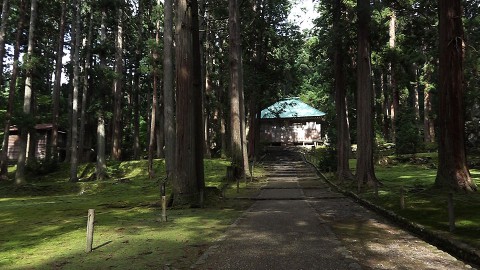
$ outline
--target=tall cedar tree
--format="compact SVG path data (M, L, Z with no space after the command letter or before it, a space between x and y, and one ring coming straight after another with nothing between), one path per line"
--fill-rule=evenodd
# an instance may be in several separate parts
M195 146L197 134L196 113L201 114L195 110L202 107L194 104L201 101L195 98L197 94L195 91L200 91L199 84L200 78L195 78L196 73L194 69L196 61L194 58L200 55L193 52L199 48L194 48L194 39L197 39L196 45L198 46L198 25L193 22L194 14L198 12L197 1L176 0L176 44L175 48L176 58L177 96L176 111L177 127L176 142L176 165L175 180L173 183L174 199L174 204L179 205L183 204L188 205L199 204L201 188L204 185L203 180L203 175L200 175L198 163L203 163L203 159L197 160L199 155L196 152L203 144Z
M113 88L114 92L113 94L114 98L113 121L112 155L113 160L121 160L122 125L121 127L122 119L122 106L123 92L122 88L123 82L123 9L124 1L120 0L117 4L117 24L115 46L115 75Z
M72 42L74 46L73 50L73 58L72 56L73 64L73 82L72 105L72 110L71 129L72 133L71 138L71 152L70 165L71 163L70 172L70 181L75 182L79 180L77 175L78 169L78 101L79 97L80 77L80 63L79 59L80 49L81 29L80 28L81 12L80 8L81 4L81 0L74 0L72 5L74 14L73 31Z
M372 186L377 184L377 181L374 170L373 157L373 141L374 137L373 126L373 91L371 83L371 64L369 39L371 15L369 0L357 0L358 27L357 78L357 139L358 143L356 176L359 190L364 183Z
M437 186L455 190L474 191L478 190L472 179L466 163L465 140L464 99L464 76L463 72L464 42L464 36L462 20L462 1L458 0L439 0L439 31L440 43L439 76L440 80L439 85L439 109L438 113L439 137L439 164L435 184Z
M55 163L58 161L58 135L59 125L60 103L60 88L62 73L62 66L63 68L62 60L64 52L65 27L66 15L66 11L67 5L65 0L61 4L61 14L59 26L59 30L58 39L56 60L55 69L55 79L53 88L52 99L52 130L51 153L51 157Z
M5 35L8 18L10 9L9 10L9 5L8 0L3 0L1 16L0 35L0 71L2 71L0 74L0 87L3 87L4 81L3 69L4 63L3 61L5 53Z
M38 4L36 0L32 0L31 3L30 18L28 39L27 60L27 66L25 84L24 96L23 111L24 117L28 120L31 116L32 91L33 89L32 85L33 79L33 70L32 61L34 58L34 34L36 25L37 9ZM20 185L26 184L25 174L25 170L27 157L26 153L27 149L27 142L29 130L31 128L29 124L20 126L19 150L19 154L17 162L17 168L15 176L15 184ZM29 158L35 158L34 156Z
M231 144L231 153L232 163L239 169L237 177L244 176L246 168L244 162L244 153L242 137L242 117L243 95L243 79L240 37L240 22L238 0L229 0L229 50L230 72L230 85L229 89L230 93L230 122Z
M86 135L85 133L87 118L87 105L89 93L90 84L89 83L89 71L91 67L91 45L93 33L93 21L94 12L90 9L89 14L88 29L87 34L85 39L83 39L83 45L82 43L84 53L83 66L83 79L81 111L80 120L79 147L78 145L79 151L78 155L80 162L84 162L86 156L84 152L85 146L85 139Z
M8 179L8 158L7 156L8 152L9 132L11 120L13 113L15 96L15 92L18 73L19 64L20 46L23 28L24 26L25 2L24 0L20 0L20 9L19 16L15 38L14 54L13 57L12 72L9 84L9 89L8 104L7 111L5 117L4 132L4 136L2 144L2 149L0 155L0 179L4 180Z
M333 24L334 46L335 55L334 60L335 98L336 117L337 139L337 177L340 182L353 179L353 175L349 167L350 140L346 98L346 92L344 54L343 48L344 48L342 35L345 33L342 18L342 0L335 0L333 10Z
M157 111L158 107L158 95L157 91L158 85L158 60L159 56L158 51L158 47L160 39L160 18L158 17L156 22L155 37L155 45L152 50L152 54L154 63L153 68L153 84L151 109L150 122L150 126L148 154L148 174L150 179L154 179L154 173L153 164L155 145L155 139L157 128L157 119L158 115ZM157 0L157 10L160 5L160 0ZM157 141L157 145L161 143Z
M97 180L103 180L107 178L106 165L106 158L105 154L106 150L105 120L105 114L104 107L105 97L106 85L104 81L100 82L102 88L99 92L99 100L100 104L97 113L97 151L96 172L96 176ZM106 21L106 8L102 7L101 15L100 38L100 43L102 46L106 46L106 38L107 34ZM105 75L107 66L106 63L106 55L103 49L99 56L100 64L100 68L102 72L102 79Z
M389 85L391 89L392 96L391 109L390 107L391 124L392 130L391 128L392 141L395 142L396 140L396 122L398 117L400 104L400 95L397 83L395 61L397 60L392 57L389 64L390 76ZM395 50L396 42L396 16L395 11L392 11L389 26L389 48L392 50L392 55L396 55L393 52Z
M168 179L173 181L175 169L175 135L176 131L174 113L174 101L173 74L173 0L165 0L164 5L164 33L163 40L164 44L163 49L163 63L164 105L164 113L165 121L164 125L165 139L165 153L166 171Z

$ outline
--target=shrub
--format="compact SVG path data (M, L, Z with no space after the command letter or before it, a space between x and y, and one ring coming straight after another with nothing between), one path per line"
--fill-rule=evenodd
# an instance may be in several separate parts
M417 125L417 121L413 110L407 110L401 112L398 116L396 123L396 154L410 154L417 153L421 146L422 142L419 129Z
M336 171L337 162L336 155L336 149L335 149L331 147L326 147L328 148L321 148L315 149L313 155L314 155L316 160L317 160L317 165L320 170L325 171Z

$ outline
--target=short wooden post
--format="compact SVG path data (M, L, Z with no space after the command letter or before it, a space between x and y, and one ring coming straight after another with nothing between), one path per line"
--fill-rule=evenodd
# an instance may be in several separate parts
M162 206L161 220L162 222L166 222L167 220L166 207L167 209L166 189L166 183L164 180L161 185L161 208Z
M94 223L95 211L94 209L90 209L88 210L87 229L87 235L86 250L84 250L88 253L92 251L94 230Z
M451 193L448 193L448 201L447 199L448 206L449 224L449 228L450 232L453 232L455 229L455 219L454 206L453 197L453 193L449 192Z
M400 191L400 207L402 210L405 209L405 189L403 187L403 185Z

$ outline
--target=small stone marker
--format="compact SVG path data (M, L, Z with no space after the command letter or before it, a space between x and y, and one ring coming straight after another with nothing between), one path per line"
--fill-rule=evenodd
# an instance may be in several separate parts
M84 250L88 253L92 251L93 242L94 226L94 221L95 211L94 209L90 209L88 210L87 229L87 235L86 250Z

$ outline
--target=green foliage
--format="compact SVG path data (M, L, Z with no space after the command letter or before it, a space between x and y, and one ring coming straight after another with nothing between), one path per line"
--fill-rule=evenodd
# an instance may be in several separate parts
M420 134L417 124L415 113L411 110L405 109L401 111L396 120L396 154L411 154L416 153L420 149L422 140Z
M56 171L59 167L58 168L58 163L53 161L52 159L32 159L34 160L29 160L26 165L26 170L30 175L35 176L42 176Z
M308 159L316 165L321 171L326 172L331 172L336 171L337 162L336 155L336 149L335 149L331 147L320 147L322 148L317 148L313 149L307 153Z

